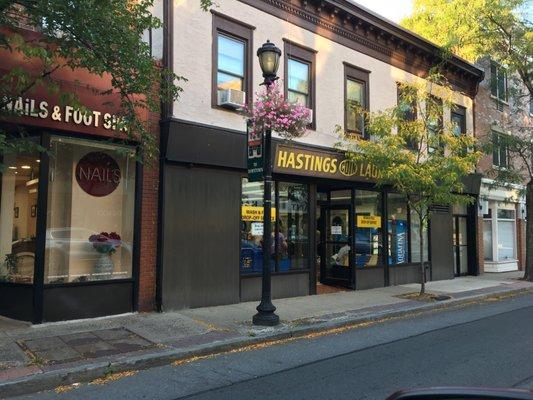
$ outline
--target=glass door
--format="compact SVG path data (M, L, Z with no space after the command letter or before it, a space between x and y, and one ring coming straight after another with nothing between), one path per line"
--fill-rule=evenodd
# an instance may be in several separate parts
M323 206L321 210L323 224L322 229L320 248L321 271L320 278L321 282L325 284L339 286L352 287L352 263L351 233L350 229L351 225L351 208L348 206L341 205L337 206Z
M455 254L454 261L455 266L454 270L456 276L464 275L468 275L468 246L467 223L467 216L453 216L454 230L454 250Z

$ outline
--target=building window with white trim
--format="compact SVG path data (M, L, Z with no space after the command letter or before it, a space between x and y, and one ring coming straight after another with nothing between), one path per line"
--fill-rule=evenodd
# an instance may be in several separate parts
M498 261L516 260L515 244L516 233L515 210L498 208L497 213L498 235Z
M493 234L492 213L492 209L488 209L487 213L483 215L483 232L484 254L484 261L493 261Z
M507 141L505 135L494 131L492 132L493 162L493 166L501 168L506 168L508 165L508 149L507 151L508 146Z
M491 62L491 70L490 80L491 88L491 96L496 99L500 102L504 102L506 103L508 99L507 94L508 90L507 77L507 73L504 67L494 62Z

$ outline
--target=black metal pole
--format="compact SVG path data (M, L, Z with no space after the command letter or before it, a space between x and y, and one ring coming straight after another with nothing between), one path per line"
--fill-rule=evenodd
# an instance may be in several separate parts
M264 179L264 194L263 205L264 209L263 226L263 244L262 248L263 252L262 289L261 303L256 308L258 312L253 317L253 325L274 326L279 324L279 316L275 313L276 307L272 304L271 293L271 257L272 239L271 235L272 231L271 216L272 194L272 174L271 151L271 139L272 133L270 128L267 128L264 133L263 151ZM272 79L265 78L264 84L267 86L267 90L270 85L276 78Z
M262 283L262 291L261 302L256 308L258 312L253 316L253 325L272 326L279 324L279 316L275 313L276 307L272 304L271 297L271 247L272 239L271 234L272 230L271 217L272 193L272 176L271 153L271 130L266 128L264 140L264 198L263 205L264 209L263 228L263 260Z

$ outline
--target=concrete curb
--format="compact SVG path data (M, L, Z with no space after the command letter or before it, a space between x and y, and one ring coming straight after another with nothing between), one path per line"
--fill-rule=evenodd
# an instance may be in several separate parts
M119 357L114 362L99 362L34 374L0 383L0 398L4 398L53 389L59 386L69 385L74 383L89 382L113 373L135 370L141 370L170 364L177 361L185 361L193 357L205 357L227 352L246 346L273 343L283 340L301 338L307 335L321 332L325 334L330 330L334 329L355 327L359 324L377 322L383 319L399 318L411 315L418 312L436 311L459 306L501 295L512 296L533 293L533 287L504 289L433 303L424 303L398 310L383 310L366 315L339 317L329 320L295 327L285 326L275 332L253 337L241 337L194 346L188 349L174 349L145 354Z

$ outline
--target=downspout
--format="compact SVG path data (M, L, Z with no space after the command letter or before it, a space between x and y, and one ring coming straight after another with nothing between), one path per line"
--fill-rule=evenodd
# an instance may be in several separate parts
M163 296L162 292L163 276L164 227L164 194L165 190L164 177L167 141L168 137L168 123L173 114L173 100L165 100L161 105L159 167L158 215L156 275L156 310L160 313L163 309ZM173 0L163 0L163 67L173 71Z

